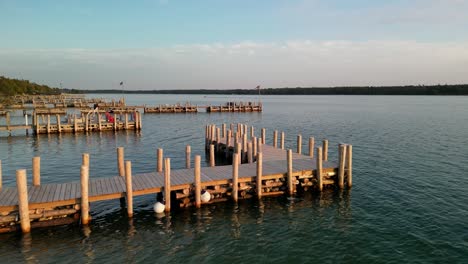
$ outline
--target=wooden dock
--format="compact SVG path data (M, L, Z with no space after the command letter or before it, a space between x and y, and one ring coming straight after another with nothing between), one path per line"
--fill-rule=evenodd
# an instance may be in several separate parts
M315 190L319 191L328 186L343 188L352 186L352 145L340 145L338 162L328 161L328 141L323 141L323 145L316 148L316 154L314 159L314 146L313 137L309 143L309 155L302 155L302 142L298 140L299 144L296 151L286 150L275 143L274 146L265 145L265 129L262 129L262 137L256 138L252 129L248 138L246 125L238 126L239 131L228 130L224 124L222 129L211 125L206 127L206 141L209 154L210 166L201 168L200 155L196 155L192 166L190 145L186 149L186 169L171 170L170 158L163 158L163 150L158 148L157 165L154 171L133 175L131 171L131 161L124 162L124 148L117 148L117 176L102 178L89 177L89 154L82 154L81 180L57 184L40 184L40 157L33 157L32 181L34 186L26 186L26 170L17 170L17 187L0 187L0 232L8 232L18 230L29 232L31 227L38 227L73 223L80 219L82 224L89 224L89 202L117 199L126 199L126 209L129 217L133 216L133 197L148 194L155 194L164 200L166 213L172 209L193 206L199 207L203 204L256 197L287 194L294 195L299 191ZM215 161L225 159L232 160L232 165L216 166ZM202 190L208 193L208 200L201 200ZM0 180L1 178L1 160L0 162ZM246 142L246 148L241 147Z
M154 106L144 106L144 113L195 113L200 112L201 109L205 109L207 113L220 112L263 112L263 107L261 102L229 102L219 105L193 105L189 103L168 105L169 104Z

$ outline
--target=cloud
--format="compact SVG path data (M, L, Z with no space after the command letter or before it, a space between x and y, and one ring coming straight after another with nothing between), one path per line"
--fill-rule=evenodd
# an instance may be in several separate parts
M468 83L468 42L449 42L439 43L408 41L371 41L335 41L291 40L283 42L266 42L262 43L249 41L230 44L222 43L181 45L140 49L114 49L110 50L92 49L16 49L0 50L0 72L6 76L17 77L57 86L61 83L70 88L97 89L105 89L118 88L119 80L125 80L128 89L205 89L251 88L260 83L264 87L328 86L349 85L389 85L455 83Z

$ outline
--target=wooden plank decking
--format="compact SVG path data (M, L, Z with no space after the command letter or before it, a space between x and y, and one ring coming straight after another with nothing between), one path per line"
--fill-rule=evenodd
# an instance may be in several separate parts
M51 184L45 184L38 186L28 186L29 209L33 209L78 204L80 197L80 183L78 179L70 183ZM89 189L89 202L114 199L125 197L125 181L124 177L117 176L104 178L94 178L90 174ZM266 145L263 145L263 179L276 179L285 177L287 171L286 150L281 149ZM137 196L141 195L161 192L164 185L164 174L159 172L151 172L133 175L133 195ZM201 178L202 186L211 186L217 184L228 184L232 178L232 165L225 166L205 167L201 168ZM194 181L194 168L190 169L177 169L171 171L171 190L179 190L191 187ZM312 171L316 169L316 161L307 156L293 153L293 176L311 175ZM0 212L16 210L18 202L17 187L3 187L0 191ZM252 181L256 174L256 164L241 164L239 167L239 182L245 182ZM334 171L338 166L335 162L324 161L323 166L324 172L330 171Z

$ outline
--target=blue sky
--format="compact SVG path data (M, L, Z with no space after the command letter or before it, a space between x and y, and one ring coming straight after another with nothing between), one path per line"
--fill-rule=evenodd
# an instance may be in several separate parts
M148 0L144 1L42 1L0 0L0 75L27 79L55 86L60 82L71 88L98 89L113 89L118 79L125 79L131 89L252 88L258 83L265 87L304 86L425 84L440 83L467 83L468 49L468 0L421 0L357 1L319 0L203 1Z

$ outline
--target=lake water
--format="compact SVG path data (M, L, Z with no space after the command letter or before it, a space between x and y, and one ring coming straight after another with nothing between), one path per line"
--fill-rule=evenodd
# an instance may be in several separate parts
M330 142L330 160L337 160L337 144L343 142L353 144L353 190L343 192L327 190L322 193L308 193L294 200L281 197L244 201L234 204L230 202L204 206L198 210L193 208L172 212L169 216L158 218L152 211L154 195L136 197L134 219L129 221L119 205L119 200L91 204L93 221L89 227L69 226L33 230L31 234L24 236L18 233L0 235L0 254L3 262L113 263L117 262L228 263L288 262L297 263L323 262L392 263L466 263L468 259L468 97L384 96L263 96L264 113L247 113L149 114L143 115L143 128L141 132L126 131L79 134L25 136L23 131L17 131L14 137L0 134L0 158L3 164L4 185L14 186L15 169L26 168L31 176L31 157L41 155L42 183L78 181L82 152L91 154L90 177L113 176L117 173L115 151L116 146L124 146L126 159L132 160L134 174L155 170L155 150L161 146L171 159L173 168L183 168L185 144L191 144L193 154L204 154L204 124L243 122L256 127L258 132L261 127L267 128L267 143L271 143L273 130L286 131L286 147L295 148L296 135L300 133L306 139L312 135L319 141L327 138ZM224 102L228 100L257 100L257 97L184 95L125 95L128 104L158 104L190 101L199 104ZM95 97L117 98L122 95L91 95Z

